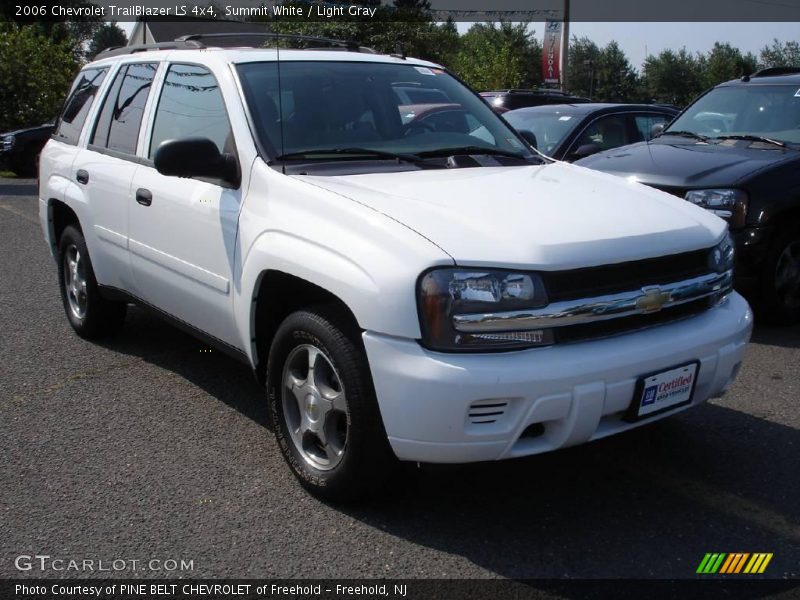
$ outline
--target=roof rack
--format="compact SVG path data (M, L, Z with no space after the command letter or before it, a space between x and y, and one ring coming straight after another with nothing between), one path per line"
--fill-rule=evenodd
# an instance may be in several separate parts
M251 43L243 43L242 38L251 40L255 38L270 40L292 40L327 45L326 48L307 47L302 49L311 50L332 50L340 48L349 51L376 54L374 49L358 45L356 42L340 40L329 38L266 32L262 33L249 32L233 33L189 34L178 38L174 41L109 48L97 54L95 60L117 56L132 54L139 52L181 49L202 49L212 46L262 48L261 44ZM212 43L224 38L230 38L234 41L230 44L220 44Z
M170 42L165 42L127 46L109 48L97 54L94 59L95 60L117 56L132 54L140 52L179 49L195 49L204 48L204 45L193 40L177 40Z
M259 38L269 40L289 40L305 42L309 42L342 48L349 51L371 53L377 53L373 49L361 46L355 42L330 38L309 36L296 34L288 34L268 32L259 33L253 32L243 32L241 33L226 33L192 34L177 38L176 42L198 42L202 44L204 40L215 41L225 38L232 38L235 46L260 47L250 44L243 44L238 40Z
M787 75L796 74L800 74L800 67L785 67L776 67L764 68L754 73L749 77L763 77Z

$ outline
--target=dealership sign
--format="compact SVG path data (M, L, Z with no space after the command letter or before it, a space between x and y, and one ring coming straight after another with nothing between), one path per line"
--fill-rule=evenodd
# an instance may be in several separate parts
M544 82L557 84L561 84L560 61L560 56L562 29L562 21L554 20L547 20L545 24L545 33L542 58L542 71Z

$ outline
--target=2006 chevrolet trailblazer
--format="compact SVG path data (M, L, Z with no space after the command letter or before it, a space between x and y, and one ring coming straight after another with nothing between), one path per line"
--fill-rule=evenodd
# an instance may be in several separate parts
M601 438L682 410L723 393L737 373L753 323L747 303L731 289L733 250L724 221L689 203L635 183L540 157L476 95L437 64L350 47L287 50L209 47L215 39L194 37L165 45L111 50L80 72L41 160L39 216L56 262L65 312L77 334L90 338L119 331L130 301L151 308L249 364L266 387L278 444L293 471L310 491L335 499L378 486L396 460L434 462L485 461L534 454Z

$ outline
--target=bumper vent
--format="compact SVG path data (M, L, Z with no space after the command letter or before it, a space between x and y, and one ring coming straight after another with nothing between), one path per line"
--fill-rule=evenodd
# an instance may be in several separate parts
M469 423L474 425L489 424L494 423L504 415L508 407L509 400L490 399L477 401L471 404L469 409L468 418Z

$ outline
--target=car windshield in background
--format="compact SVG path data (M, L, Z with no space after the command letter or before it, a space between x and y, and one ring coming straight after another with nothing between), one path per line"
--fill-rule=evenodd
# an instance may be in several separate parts
M260 140L270 158L313 160L386 159L389 154L400 158L421 155L436 156L451 153L481 154L482 149L494 156L529 159L534 156L511 129L480 98L443 70L419 66L368 62L288 61L281 64L279 85L277 64L273 62L245 63L237 66L247 102Z
M728 137L765 138L766 143L772 140L781 142L800 143L800 90L797 85L768 85L755 84L751 85L722 86L714 89L698 100L670 125L663 135L668 135L672 132L687 132L709 138L724 138Z
M535 135L537 143L537 150L549 156L555 150L560 142L574 129L581 120L580 116L551 111L547 112L535 112L517 111L504 114L505 119L518 131L529 131Z

